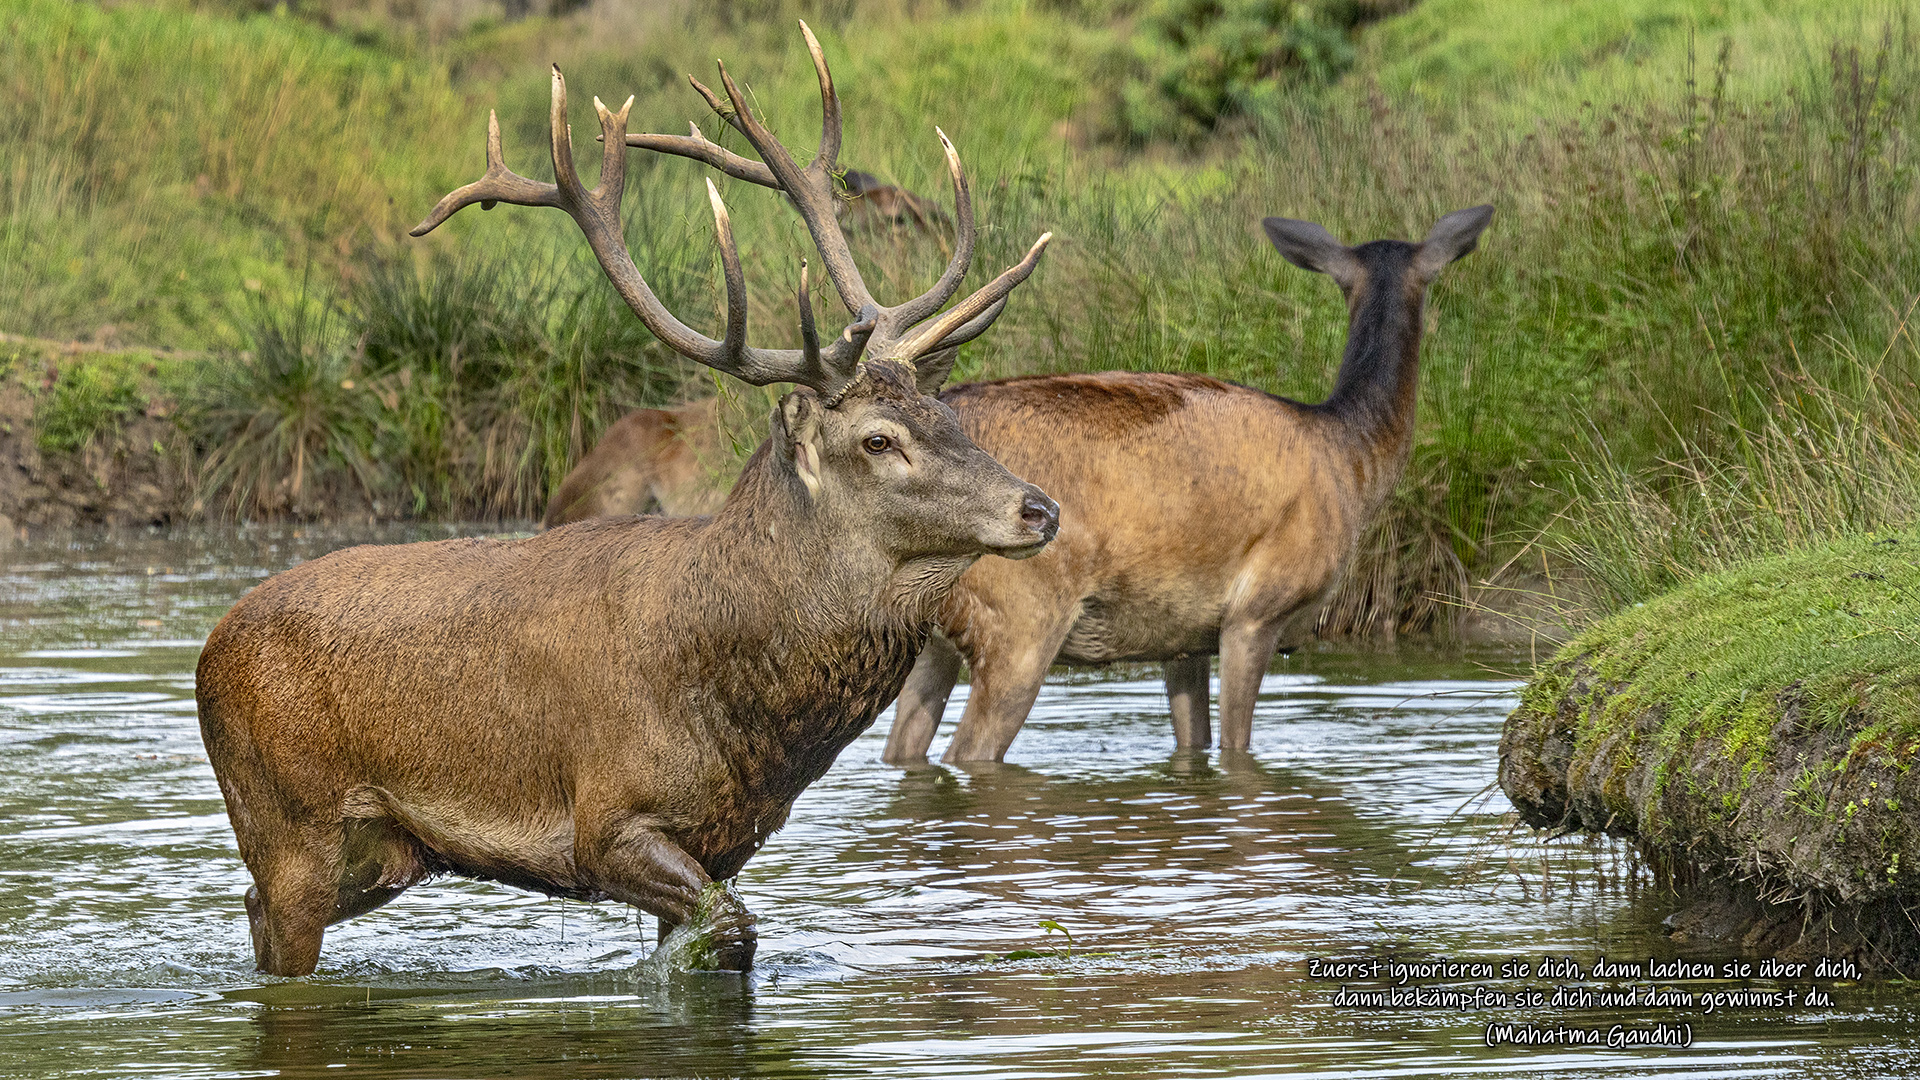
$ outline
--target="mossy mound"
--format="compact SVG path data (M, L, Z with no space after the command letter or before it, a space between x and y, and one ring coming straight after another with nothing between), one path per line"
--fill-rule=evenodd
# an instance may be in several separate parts
M1717 929L1777 949L1856 952L1871 969L1912 969L1920 954L1920 929L1904 913L1920 904L1920 778L1911 771L1920 746L1920 533L1860 537L1705 577L1599 623L1571 643L1531 681L1507 723L1501 746L1500 783L1526 822L1542 829L1597 831L1634 839L1672 879L1729 882L1751 916ZM1802 928L1798 941L1783 941L1780 926L1793 921Z

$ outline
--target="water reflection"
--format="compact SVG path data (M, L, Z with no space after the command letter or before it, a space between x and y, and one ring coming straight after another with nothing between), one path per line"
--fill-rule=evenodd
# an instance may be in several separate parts
M1077 677L1050 683L1006 765L898 770L879 762L886 720L853 745L744 874L741 888L762 919L762 967L749 979L687 977L656 986L635 977L649 934L622 908L563 903L478 882L437 881L332 932L316 978L281 982L253 974L239 897L247 882L199 742L190 694L198 644L221 612L265 574L349 542L445 535L447 530L255 530L97 535L15 548L0 558L0 1075L706 1076L1459 1075L1891 1075L1914 1064L1901 1042L1916 1013L1902 989L1857 988L1817 1015L1723 1014L1703 1023L1692 1050L1583 1053L1482 1047L1483 1016L1444 1012L1359 1012L1329 1008L1330 987L1304 978L1304 958L1351 952L1470 957L1667 954L1661 897L1637 894L1612 853L1508 843L1489 780L1512 685L1454 656L1301 656L1265 683L1251 754L1172 753L1159 684Z

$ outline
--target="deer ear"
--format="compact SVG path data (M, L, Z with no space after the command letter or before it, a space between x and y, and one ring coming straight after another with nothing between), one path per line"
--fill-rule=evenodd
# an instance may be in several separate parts
M1415 268L1427 281L1438 275L1445 266L1473 251L1477 245L1477 238L1489 223L1494 212L1494 206L1484 205L1449 213L1435 224L1423 242L1415 259Z
M1315 223L1278 217L1270 217L1263 220L1262 225L1271 243L1281 255L1296 266L1332 276L1343 288L1349 288L1360 280L1361 270L1358 259L1327 230Z
M933 351L912 361L917 389L923 394L931 396L937 394L944 384L957 360L957 347Z
M782 399L776 415L779 428L779 447L810 495L817 499L821 488L821 462L819 448L819 417L822 406L815 391L803 387L797 388Z

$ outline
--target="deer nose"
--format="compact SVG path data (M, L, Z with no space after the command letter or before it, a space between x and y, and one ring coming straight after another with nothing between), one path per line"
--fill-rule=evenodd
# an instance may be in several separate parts
M1024 526L1042 535L1046 540L1051 541L1058 532L1058 505L1051 499L1036 489L1025 496L1021 510L1021 521Z

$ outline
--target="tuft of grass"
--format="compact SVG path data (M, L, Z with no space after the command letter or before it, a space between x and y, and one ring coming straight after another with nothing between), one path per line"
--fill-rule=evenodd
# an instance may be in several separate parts
M488 519L537 517L549 491L610 422L634 407L664 404L681 382L682 363L657 344L608 291L575 266L544 263L519 255L459 260L372 260L341 299L262 300L254 314L251 352L208 366L200 407L186 421L206 455L201 502L237 516L324 515L331 499L356 499L374 514Z
M38 446L43 453L75 454L102 437L110 438L128 419L147 405L133 371L125 364L112 362L117 358L92 358L62 366L52 386L35 401L34 417Z
M1896 529L1920 518L1920 356L1907 327L1920 295L1897 314L1893 336L1877 355L1862 356L1846 343L1834 346L1850 366L1852 390L1829 385L1800 370L1776 374L1773 385L1753 391L1755 421L1727 424L1716 440L1679 438L1677 452L1645 470L1629 469L1611 458L1604 438L1594 433L1592 455L1579 462L1574 477L1577 502L1555 539L1561 555L1618 606L1643 601L1702 574L1729 569L1755 558L1808 548L1858 533Z
M341 335L336 311L304 297L287 311L261 307L251 352L212 367L205 395L187 419L206 449L201 472L202 505L219 497L230 512L247 517L314 516L324 508L350 504L356 494L370 502L381 485L374 450L376 418L370 395L354 381L359 367Z

